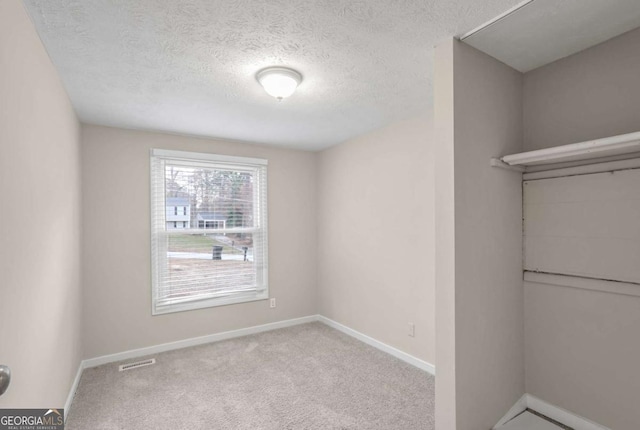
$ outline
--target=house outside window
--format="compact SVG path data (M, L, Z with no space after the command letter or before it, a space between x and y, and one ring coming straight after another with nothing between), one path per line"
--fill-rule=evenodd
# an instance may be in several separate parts
M186 228L190 228L191 209L189 197L185 194L180 196L170 196L166 197L166 223L167 229Z
M207 229L222 229L226 228L226 224L228 219L229 214L211 212L207 213L199 213L197 216L198 224L198 228Z
M151 154L151 174L152 309L153 315L264 299L268 298L267 235L267 160L154 149Z

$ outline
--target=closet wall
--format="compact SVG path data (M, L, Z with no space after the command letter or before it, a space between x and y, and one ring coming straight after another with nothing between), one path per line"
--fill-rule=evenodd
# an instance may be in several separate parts
M640 409L636 408L640 388L640 297L636 296L527 281L525 285L525 326L526 392L616 430L637 429L640 424ZM527 73L524 78L524 151L639 131L640 125L640 28L572 56ZM606 286L604 282L594 281L595 288ZM634 240L630 230L625 237ZM640 263L640 255L635 255L636 262Z
M524 269L529 271L617 281L621 283L640 284L640 266L638 262L640 251L640 168L589 173L549 178L530 179L523 182L524 236ZM633 293L636 286L626 286L628 292ZM636 291L640 296L640 285ZM622 285L613 285L617 289Z
M522 74L462 42L450 40L436 46L434 98L436 133L435 148L436 294L436 420L438 429L476 430L492 428L504 414L524 393L523 323L521 175L490 167L488 160L497 154L521 152L522 120Z

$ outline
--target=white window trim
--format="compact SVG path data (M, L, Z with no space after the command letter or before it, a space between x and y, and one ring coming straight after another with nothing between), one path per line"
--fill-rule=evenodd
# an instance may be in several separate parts
M218 163L223 163L245 165L268 165L268 160L264 159L213 154L211 153L201 153L182 151L158 149L151 149L151 156L152 156L174 160L197 161L196 162L208 161Z
M224 165L230 169L245 170L256 170L268 166L268 161L263 159L181 151L158 149L153 148L150 152L150 227L151 245L150 249L151 263L151 281L152 315L158 315L256 301L269 299L268 266L268 202L266 194L259 204L254 205L254 213L261 222L260 227L248 228L225 229L229 231L248 232L262 231L264 252L261 270L257 275L261 282L261 287L256 290L193 300L177 300L171 304L157 305L157 281L159 277L159 262L155 252L157 238L156 229L162 227L166 230L166 213L164 225L161 226L154 214L154 196L159 192L156 188L155 172L153 164L154 158L164 159L174 161L180 161L188 165L211 167L211 163ZM260 188L267 192L267 175L265 170L263 175L259 175L261 183ZM181 228L174 232L167 231L168 234L180 232ZM163 213L167 211L163 203Z

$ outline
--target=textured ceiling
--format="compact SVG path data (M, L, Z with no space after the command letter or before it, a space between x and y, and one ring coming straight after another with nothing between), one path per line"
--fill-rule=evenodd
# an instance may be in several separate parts
M80 119L87 123L224 138L314 150L323 148L430 108L432 95L432 46L446 38L464 33L517 4L519 0L88 0L24 0L25 5L62 79ZM287 65L301 72L305 79L292 98L279 102L267 95L255 80L255 72L269 65Z
M522 72L526 72L559 59L578 52L640 26L640 0L536 0L505 18L465 39L465 42L483 51Z

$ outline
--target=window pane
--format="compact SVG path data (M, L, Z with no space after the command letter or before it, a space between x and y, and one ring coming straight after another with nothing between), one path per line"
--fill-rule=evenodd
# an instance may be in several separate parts
M248 233L223 235L195 234L186 233L167 235L168 246L167 257L168 264L161 275L163 287L158 296L159 300L171 300L189 298L196 298L222 295L239 291L256 290L256 270L253 249L253 235Z
M253 198L255 177L255 172L251 171L226 170L174 165L166 165L165 170L165 185L167 204L179 201L185 206L183 213L176 212L173 216L176 221L189 221L191 228L218 229L241 228L254 227L254 215Z

